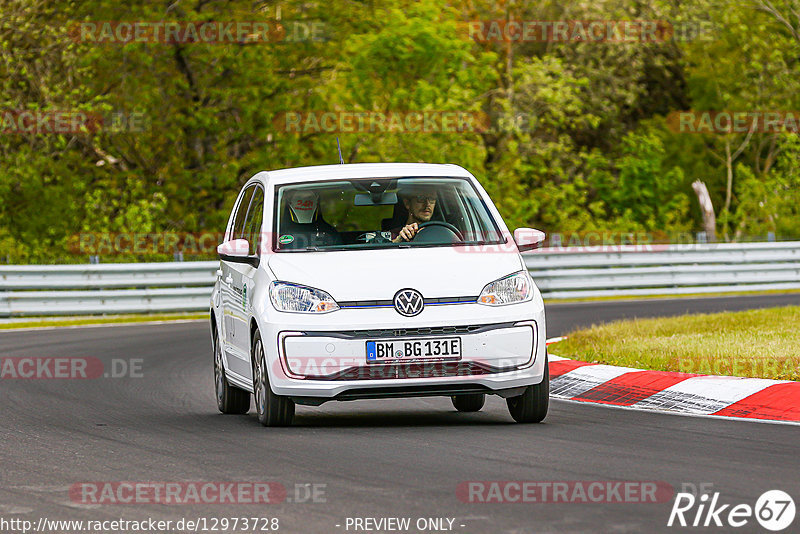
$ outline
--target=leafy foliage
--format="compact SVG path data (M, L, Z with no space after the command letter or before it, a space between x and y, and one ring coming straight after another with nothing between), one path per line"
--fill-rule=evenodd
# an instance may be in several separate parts
M80 232L150 233L220 231L241 185L259 170L336 162L335 137L340 137L347 162L418 161L458 163L473 172L489 191L510 227L535 226L549 233L649 232L662 236L700 230L702 220L690 183L698 178L708 183L723 239L763 238L768 231L785 238L799 235L800 142L794 132L682 133L669 126L669 113L684 110L797 110L800 38L792 13L799 11L798 0L734 2L652 0L648 3L619 0L519 3L478 1L388 0L383 2L228 0L122 3L106 0L1 0L0 5L0 112L81 112L103 116L102 127L57 133L15 132L4 127L0 139L0 262L86 261L68 246ZM472 40L465 28L470 20L658 20L671 22L676 33L656 42L572 42ZM248 21L285 26L288 38L266 42L136 42L99 44L75 37L77 24L106 21ZM488 118L488 129L429 133L289 131L281 121L286 113L313 111L400 113L411 111L465 111ZM296 41L290 31L322 29Z

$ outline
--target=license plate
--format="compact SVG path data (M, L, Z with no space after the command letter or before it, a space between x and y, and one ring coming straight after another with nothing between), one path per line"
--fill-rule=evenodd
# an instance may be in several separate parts
M403 360L461 360L461 341L459 337L451 338L417 339L399 339L388 341L366 341L366 363L372 363Z

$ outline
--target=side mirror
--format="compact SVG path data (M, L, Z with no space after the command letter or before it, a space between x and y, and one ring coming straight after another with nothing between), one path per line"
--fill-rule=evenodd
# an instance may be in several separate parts
M250 245L246 239L235 239L220 244L216 249L221 260L236 263L248 264L254 267L258 267L260 260L258 256L253 256L249 255Z
M520 252L536 249L541 246L545 239L546 235L545 233L539 230L531 228L519 228L514 231L514 239Z

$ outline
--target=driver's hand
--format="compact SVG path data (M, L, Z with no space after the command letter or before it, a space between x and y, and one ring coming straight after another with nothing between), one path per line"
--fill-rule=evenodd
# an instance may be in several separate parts
M398 237L393 240L394 243L398 243L402 241L411 241L414 237L418 231L418 225L416 222L407 225L400 230Z

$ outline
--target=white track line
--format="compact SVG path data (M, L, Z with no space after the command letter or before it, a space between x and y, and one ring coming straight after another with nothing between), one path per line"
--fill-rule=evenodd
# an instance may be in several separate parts
M208 320L204 318L199 319L187 319L171 320L149 321L130 322L110 323L101 323L77 325L52 326L38 327L27 327L0 329L0 335L5 332L36 331L63 329L90 328L108 327L129 326L176 324L198 322L204 322Z

